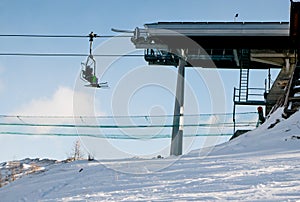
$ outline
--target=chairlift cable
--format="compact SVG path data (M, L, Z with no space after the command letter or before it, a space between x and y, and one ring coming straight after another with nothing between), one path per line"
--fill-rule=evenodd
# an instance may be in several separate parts
M37 38L87 38L91 36L87 35L52 35L34 34L0 34L0 37L20 37ZM122 37L120 38L127 37L131 37L133 36L125 35L98 35L94 38L107 38Z
M163 124L153 125L149 124L131 125L106 125L90 124L86 125L80 124L60 124L40 123L6 123L0 122L0 126L10 126L17 127L15 126L26 127L46 127L67 128L104 128L108 129L121 128L171 128L174 126L178 126L180 125L167 124ZM221 122L223 123L197 123L185 124L182 126L187 127L203 127L207 128L218 127L222 126L223 127L232 127L234 123L225 122ZM250 126L249 125L257 123L255 122L240 122L236 125Z
M90 54L74 53L24 53L17 52L13 53L0 53L0 56L16 56L33 57L88 57L89 55ZM94 57L144 57L144 55L140 54L95 54Z
M101 118L105 119L112 118L110 119L121 118L140 118L145 119L145 117L152 118L162 118L167 117L182 116L180 115L173 115L169 114L163 115L114 115L110 116L98 115L90 116L86 115L70 116L50 115L16 115L0 114L0 118L44 118L49 119L67 119L71 118L73 119L92 118L96 118L101 119ZM194 117L213 116L230 116L234 113L216 113L212 114L206 113L204 114L185 114L184 117ZM236 113L236 115L242 115L253 114L257 114L257 112L239 112L241 113Z
M150 135L145 134L137 135L114 134L102 134L74 133L40 133L20 132L2 131L1 130L0 135L11 135L30 136L50 136L69 137L79 137L77 136L84 137L102 138L109 139L156 139L160 139L169 138L172 136L169 134L160 134L153 136L152 134ZM222 133L224 134L185 134L185 137L200 137L219 136L232 136L232 134L227 134Z

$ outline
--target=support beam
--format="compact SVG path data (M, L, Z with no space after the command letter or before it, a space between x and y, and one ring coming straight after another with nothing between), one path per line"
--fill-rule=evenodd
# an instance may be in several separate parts
M293 47L297 49L299 47L300 43L300 2L297 2L291 1L290 22L290 37L293 44Z
M184 103L184 94L185 72L185 68L186 62L181 58L179 59L178 70L177 81L176 94L174 110L173 124L172 133L171 148L170 155L176 155L174 156L182 155L183 139L183 123Z

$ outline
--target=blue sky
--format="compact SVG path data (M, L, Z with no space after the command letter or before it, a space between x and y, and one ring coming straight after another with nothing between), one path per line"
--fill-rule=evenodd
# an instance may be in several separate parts
M111 32L111 28L130 29L141 27L146 23L162 21L233 21L235 13L239 13L238 21L289 21L289 0L254 0L250 1L240 0L186 0L146 1L134 0L124 1L120 0L78 1L64 0L47 0L43 1L33 0L1 0L0 5L0 34L63 34L86 35L92 31L100 35L116 35ZM55 115L68 115L72 114L73 107L71 103L73 99L74 87L80 71L80 63L86 59L82 57L68 57L62 58L52 57L26 57L0 56L0 95L1 99L0 114ZM29 137L2 136L0 138L0 161L16 158L35 157L64 158L71 148L75 138ZM53 53L88 53L88 39L65 39L5 38L1 37L0 42L0 52ZM90 89L80 89L87 93L95 95L95 109L98 114L111 115L113 111L124 103L117 101L113 107L111 105L116 87L122 78L135 68L146 65L142 58L124 58L117 61L105 75L98 75L110 83L111 89L95 92ZM173 102L172 93L156 87L150 88L145 87L135 94L130 102L128 111L132 114L171 114L173 110ZM224 100L220 100L220 105L224 105L225 112L232 112L232 88L238 85L238 71L226 71L220 70L219 74L224 85L224 89L227 96ZM203 97L198 107L201 113L211 113L211 108L206 105L210 102L204 78L198 77L194 78L193 70L187 70L187 79L193 85L192 89L197 89L196 97ZM253 85L263 86L267 72L261 71L254 71L251 75ZM96 39L93 46L98 47L106 43L108 39ZM149 76L143 71L137 76L150 82ZM161 66L154 71L149 70L152 77L156 77L155 72L164 72ZM83 110L89 110L90 102L84 102ZM186 111L193 112L194 108L189 105ZM98 58L100 66L97 67L101 74L101 58ZM157 144L165 145L170 140L165 140ZM177 71L172 67L165 67L171 72ZM176 77L172 75L168 80L172 83ZM113 144L128 144L120 142ZM129 147L135 147L135 142ZM138 155L143 151L136 151ZM123 157L121 155L113 157Z

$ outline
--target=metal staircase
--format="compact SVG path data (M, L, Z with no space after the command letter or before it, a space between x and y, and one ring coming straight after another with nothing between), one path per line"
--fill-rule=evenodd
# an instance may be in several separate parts
M240 58L239 56L240 68L240 79L239 88L234 88L233 101L234 102L233 111L234 133L235 131L235 119L236 105L266 105L266 100L265 102L264 96L266 92L266 85L265 88L249 88L249 80L251 64L250 57L250 50L248 49L243 49L239 51Z
M296 67L289 82L285 97L284 108L283 117L286 118L287 118L297 111L299 110L300 106L300 63L299 61Z

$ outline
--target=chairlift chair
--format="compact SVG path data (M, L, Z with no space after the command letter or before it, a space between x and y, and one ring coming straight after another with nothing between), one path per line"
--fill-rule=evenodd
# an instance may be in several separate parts
M98 83L98 79L96 75L96 61L93 56L92 53L92 46L93 38L97 36L97 35L92 32L89 34L90 38L90 53L88 57L87 58L86 62L82 62L81 64L82 68L81 75L81 79L87 82L89 82L89 84L84 86L90 87L103 88L108 88L107 82L104 82Z

